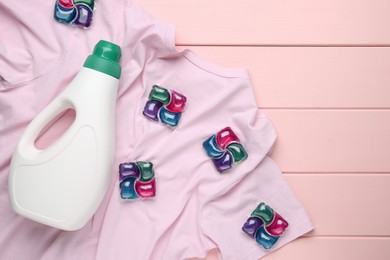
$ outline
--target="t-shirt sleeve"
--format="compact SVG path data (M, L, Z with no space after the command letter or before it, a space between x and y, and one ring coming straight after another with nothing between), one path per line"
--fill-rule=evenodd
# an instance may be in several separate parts
M175 26L157 19L144 10L136 1L128 1L125 16L125 37L123 46L125 50L130 52L132 56L131 58L138 61L144 61L148 59L146 58L158 52L161 55L175 51Z
M64 26L58 26L53 18L54 1L41 1L39 4L34 1L2 1L0 4L0 15L1 19L0 26L0 75L1 83L0 87L9 87L31 81L43 74L60 61L66 49L70 42L61 42L59 37L67 31L72 31Z
M211 194L219 194L229 187L238 183L255 169L271 153L277 137L277 133L274 126L268 116L261 110L257 108L253 96L235 94L235 99L226 102L225 107L220 109L231 111L230 118L224 117L234 133L238 138L238 142L247 155L246 159L242 160L236 160L236 154L232 153L232 149L228 150L232 154L234 163L229 171L225 173L215 175L216 180L218 181L219 185L215 186ZM239 108L245 101L247 103L243 108ZM248 87L244 91L249 92Z
M297 198L284 179L280 171L274 162L267 155L264 160L249 174L244 178L240 182L227 187L208 202L203 211L203 232L205 236L209 237L213 244L219 248L219 253L223 259L232 259L249 260L258 259L290 242L313 229L313 226L305 210ZM244 224L251 215L251 214L261 202L265 203L281 216L289 225L280 236L271 249L266 249L256 242L255 238L251 237L242 230ZM267 223L264 227L262 231L257 230L254 237L259 232L267 232Z

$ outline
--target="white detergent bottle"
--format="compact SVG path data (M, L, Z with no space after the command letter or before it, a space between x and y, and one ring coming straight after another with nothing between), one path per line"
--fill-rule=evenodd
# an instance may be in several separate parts
M25 217L50 226L65 230L76 230L82 228L94 214L106 193L111 177L114 155L115 106L118 83L121 72L119 61L121 54L121 47L106 41L100 41L95 47L93 54L88 57L81 70L65 90L36 116L28 126L20 139L11 161L9 177L9 197L13 210L17 213ZM68 109L73 109L75 113L75 118L73 123L60 138L47 148L42 150L36 148L34 143L41 130L57 116Z

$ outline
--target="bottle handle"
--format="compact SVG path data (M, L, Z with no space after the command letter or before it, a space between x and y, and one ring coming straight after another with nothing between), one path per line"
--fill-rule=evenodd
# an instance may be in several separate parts
M48 148L44 150L40 150L35 147L35 141L41 132L43 128L47 125L57 116L61 113L68 109L75 109L71 101L64 97L65 96L60 96L55 99L44 108L30 123L25 130L25 131L20 139L18 146L18 151L25 159L30 158L35 155L39 153L45 152L51 149L60 140L58 140ZM67 133L69 129L60 137L60 139L64 138Z

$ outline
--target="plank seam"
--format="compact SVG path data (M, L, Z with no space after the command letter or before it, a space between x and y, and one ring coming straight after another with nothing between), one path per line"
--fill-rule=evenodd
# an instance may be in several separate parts
M354 111L359 110L359 111L363 110L376 111L390 111L390 108L379 108L359 107L332 107L328 108L324 107L267 107L269 106L265 107L259 106L258 109L267 110L323 110L332 110L330 111L337 110L349 111L348 110Z
M389 48L390 46L389 44L298 44L300 45L292 44L207 44L187 43L176 43L175 45L179 47L192 47L190 46L197 47L296 47L301 48L299 47L305 48L309 47L318 48L335 48L339 47L354 48Z
M355 238L357 239L362 238L366 238L383 239L390 239L390 236L388 235L304 235L301 237L310 238Z
M340 175L344 174L349 175L354 175L352 174L361 175L366 174L370 176L379 175L383 175L390 174L390 172L359 172L355 171L347 172L340 171L336 172L326 172L316 171L304 172L302 171L298 172L288 171L284 171L281 173L288 175L305 175L316 174L335 175ZM272 156L271 157L272 159Z

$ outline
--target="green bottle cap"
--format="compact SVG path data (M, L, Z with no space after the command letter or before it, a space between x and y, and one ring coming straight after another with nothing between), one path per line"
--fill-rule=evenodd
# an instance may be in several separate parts
M88 56L84 64L84 67L92 69L101 72L119 79L121 74L121 68L119 62L121 55L121 48L117 45L107 41L100 40L95 47L92 55Z

